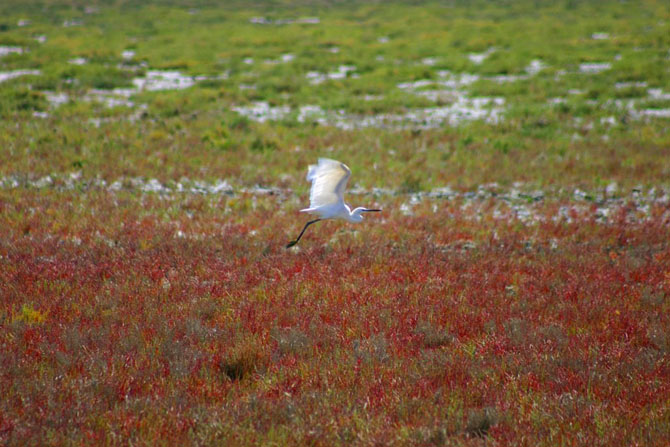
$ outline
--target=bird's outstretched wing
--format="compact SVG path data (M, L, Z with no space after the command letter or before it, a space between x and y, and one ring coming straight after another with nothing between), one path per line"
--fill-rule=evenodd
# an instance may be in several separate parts
M310 194L310 208L315 208L321 206L342 202L344 191L351 173L350 169L343 163L333 160L324 158L320 158L317 165L310 165L306 179L312 183Z

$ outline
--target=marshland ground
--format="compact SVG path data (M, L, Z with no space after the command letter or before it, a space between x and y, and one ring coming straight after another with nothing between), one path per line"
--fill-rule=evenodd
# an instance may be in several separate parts
M664 1L282 2L146 1L105 3L7 0L0 5L0 296L0 440L6 445L548 445L667 445L670 410L670 9ZM385 209L358 225L330 222L311 227L296 249L283 249L306 222L298 210L308 204L307 166L321 156L342 160L353 170L347 202Z

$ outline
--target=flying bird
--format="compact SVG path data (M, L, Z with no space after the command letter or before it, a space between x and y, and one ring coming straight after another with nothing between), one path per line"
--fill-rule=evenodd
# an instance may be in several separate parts
M344 203L344 192L351 173L350 169L343 163L331 159L319 158L318 164L309 166L306 179L312 183L310 193L310 207L299 211L303 212L318 215L317 219L307 222L296 239L287 244L286 249L297 244L309 226L322 220L329 219L343 219L353 223L361 222L363 218L362 213L369 212L380 212L380 209L372 209L361 207L356 208L352 211L348 205Z

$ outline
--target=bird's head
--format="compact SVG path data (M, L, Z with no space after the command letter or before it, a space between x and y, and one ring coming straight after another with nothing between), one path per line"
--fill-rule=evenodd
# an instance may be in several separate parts
M352 221L357 222L359 222L363 220L363 215L361 214L368 212L381 212L381 209L370 209L362 207L359 207L354 209L351 213L351 217Z

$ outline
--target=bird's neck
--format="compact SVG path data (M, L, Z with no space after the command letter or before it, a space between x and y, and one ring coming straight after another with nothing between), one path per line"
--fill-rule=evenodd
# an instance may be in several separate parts
M358 207L360 208L357 208L352 211L350 209L347 205L345 205L347 209L349 212L349 216L348 220L351 222L360 222L364 219L363 218L361 213L364 208Z

